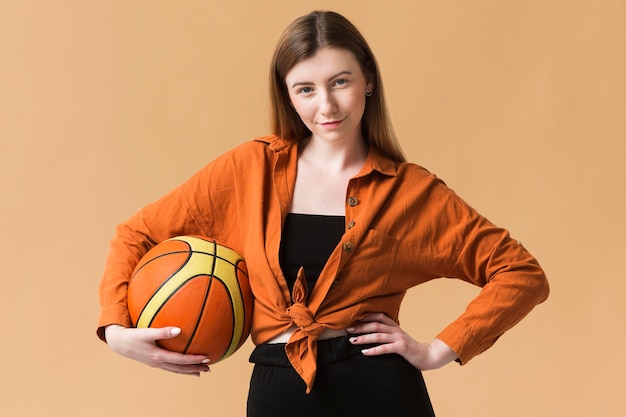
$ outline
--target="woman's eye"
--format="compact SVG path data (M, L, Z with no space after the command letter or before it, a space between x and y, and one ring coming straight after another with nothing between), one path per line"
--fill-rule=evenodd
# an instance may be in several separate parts
M335 81L335 85L343 85L347 83L348 81L345 79L339 79Z
M307 94L312 92L314 90L310 87L303 87L298 90L299 95L300 94Z

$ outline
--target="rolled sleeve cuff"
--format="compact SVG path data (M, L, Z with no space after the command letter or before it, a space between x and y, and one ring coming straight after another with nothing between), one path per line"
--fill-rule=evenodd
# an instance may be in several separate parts
M441 340L449 346L458 356L458 361L462 366L470 360L490 347L495 341L487 344L483 343L480 343L470 329L461 322L455 321L438 334L437 338Z

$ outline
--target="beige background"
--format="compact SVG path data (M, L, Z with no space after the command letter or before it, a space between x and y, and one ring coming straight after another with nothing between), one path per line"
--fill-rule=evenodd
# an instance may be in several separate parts
M463 367L452 365L425 375L438 416L626 416L624 393L626 214L624 143L626 136L626 1L296 1L40 1L0 0L0 213L2 280L0 295L0 416L243 416L250 368L247 359L251 344L201 378L187 378L155 370L117 356L96 339L97 288L113 227L143 204L157 198L225 150L267 132L267 69L277 36L292 19L315 8L331 8L345 14L365 33L381 64L393 121L409 159L430 169L491 220L506 227L537 256L550 276L552 297L488 351ZM477 290L459 282L442 280L411 291L402 310L403 326L417 338L428 340L458 314Z

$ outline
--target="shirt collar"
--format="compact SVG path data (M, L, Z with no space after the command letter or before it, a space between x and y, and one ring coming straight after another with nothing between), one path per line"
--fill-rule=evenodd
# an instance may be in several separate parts
M362 177L370 174L375 171L387 176L393 177L397 176L397 172L396 163L391 159L383 154L378 150L370 146L367 159L357 177Z
M270 149L276 153L277 153L293 145L298 143L293 141L288 141L277 136L272 134L255 139L256 141L261 142L268 144Z

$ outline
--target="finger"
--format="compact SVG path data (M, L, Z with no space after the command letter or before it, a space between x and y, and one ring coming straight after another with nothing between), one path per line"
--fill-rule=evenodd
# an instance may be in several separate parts
M178 366L182 366L197 365L207 366L210 361L206 355L189 354L185 354L177 352L174 352L160 348L158 352L159 357L158 360L163 363L166 363Z
M171 334L171 329L164 328L162 329L141 329L144 330L152 330L146 335L141 335L145 343L137 359L148 364L153 367L163 368L165 364L168 364L168 370L177 371L179 366L199 365L200 369L204 369L210 361L206 355L198 354L186 354L165 349L156 343L164 335Z
M372 313L358 320L361 322L378 322L383 323L389 325L397 325L397 323L390 318L390 317L383 313Z
M375 346L366 348L361 350L361 353L366 356L374 356L387 354L392 353L398 353L393 348L393 344L382 344Z
M383 313L372 313L360 319L352 326L346 329L350 333L362 333L380 331L390 331L390 328L398 327L398 324L386 315Z
M195 373L206 372L210 370L208 364L210 360L203 355L190 355L173 352L158 348L150 355L150 359L146 362L149 366L162 369L173 372L184 374L191 374Z
M208 365L210 361L205 355L199 355L185 354L163 350L162 364L169 370L182 373L192 373L205 372L210 370Z
M212 371L207 365L182 365L166 363L159 368L182 375L190 375L199 376L203 373Z
M181 333L181 329L173 326L158 328L145 328L139 329L141 332L141 337L145 340L151 341L155 341L165 339L170 339L176 337Z
M159 340L166 339L170 339L178 336L181 332L180 328L174 327L165 327L161 328L127 328L123 330L128 333L130 333L128 337L138 341L148 342L154 344Z
M397 338L394 334L388 333L382 333L367 333L354 336L349 338L350 343L355 345L376 344L386 344L396 342Z
M170 351L162 348L158 348L161 349L161 354L164 355L163 360L172 363L180 364L184 365L191 364L208 363L208 359L206 355L192 354L186 354ZM153 342L164 339L170 339L176 337L181 333L181 329L177 327L165 327L163 328L152 328L142 329L146 331L143 337L148 341Z
M370 322L363 322L357 323L353 326L347 329L348 333L355 334L380 333L395 333L399 328L393 321L391 325L376 321Z

